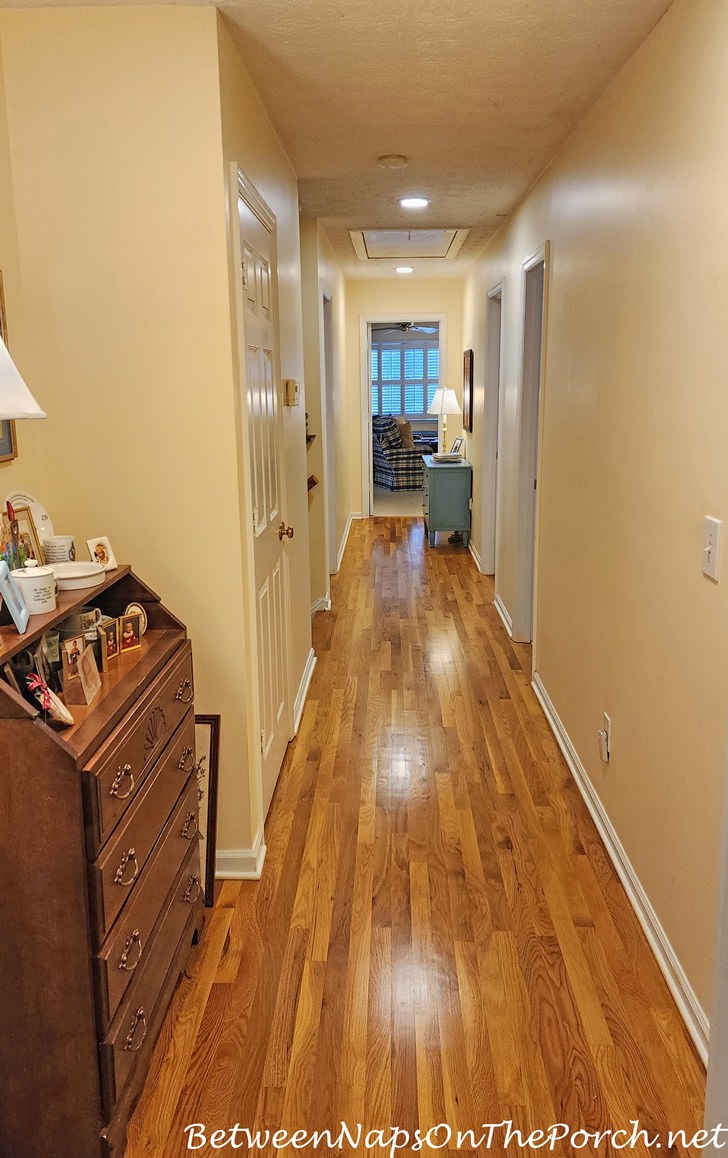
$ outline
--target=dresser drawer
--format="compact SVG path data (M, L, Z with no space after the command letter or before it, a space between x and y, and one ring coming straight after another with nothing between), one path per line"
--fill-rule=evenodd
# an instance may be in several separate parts
M84 781L87 798L89 856L93 857L118 823L137 795L149 770L175 731L193 699L193 681L191 647L188 641L180 650L180 654L164 670L99 750L93 760L84 770ZM194 744L185 755L184 770L190 772L194 761Z
M191 794L192 804L187 806L197 815L196 779L181 769L181 754L194 746L194 716L191 708L187 717L176 736L150 772L123 821L98 858L89 867L92 928L96 930L96 940L100 945L120 910L134 894L145 875L144 867L157 842L180 793L187 783L186 801Z
M183 934L194 912L199 912L203 903L202 887L200 882L199 845L197 841L188 851L188 855L170 890L148 958L144 961L100 1046L102 1093L105 1113L111 1117L115 1105L132 1073L136 1058L144 1045L148 1033L156 1033L160 1019L155 1016L157 1001L175 957Z
M128 987L152 950L159 915L182 862L189 854L191 844L199 845L196 783L194 792L187 791L180 809L175 811L175 821L168 826L141 879L95 960L100 1030L105 1033Z

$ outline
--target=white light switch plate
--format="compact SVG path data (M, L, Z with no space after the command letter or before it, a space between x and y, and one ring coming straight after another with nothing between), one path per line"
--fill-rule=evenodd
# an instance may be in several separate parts
M717 582L719 577L719 558L722 521L713 517L706 516L704 522L703 561L703 573Z

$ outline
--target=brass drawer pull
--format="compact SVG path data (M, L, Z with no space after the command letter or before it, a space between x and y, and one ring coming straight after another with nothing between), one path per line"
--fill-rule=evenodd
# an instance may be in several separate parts
M139 865L134 847L130 849L124 854L114 877L114 883L127 887L131 886L137 878L139 871ZM128 879L123 879L130 862L133 862L133 875Z
M195 756L194 749L189 746L185 746L183 750L182 754L178 763L178 768L183 772L188 773L192 771L195 765ZM191 762L188 767L188 762L191 758Z
M139 1008L134 1015L123 1047L124 1051L137 1052L142 1046L147 1034L147 1024L144 1008ZM143 1031L137 1043L135 1045L135 1039L140 1025Z
M133 791L135 786L134 776L131 765L128 763L120 766L109 790L109 795L118 799L123 800L129 797ZM118 793L120 786L125 777L129 777L129 786L127 791L123 794Z
M143 946L140 935L140 930L135 928L127 940L119 962L119 969L123 971L132 972L136 969L141 959L143 951ZM137 949L137 954L133 964L129 965L128 960L133 947L136 943Z
M188 704L192 702L194 695L191 681L187 677L181 681L181 682L175 696L175 700L180 702L183 704Z
M199 833L197 814L194 812L190 812L186 814L183 828L181 834L182 837L188 840L194 839L192 838ZM191 825L193 825L192 829L190 830Z
M202 888L200 878L197 873L190 877L184 897L184 902L190 904L194 904L202 893Z

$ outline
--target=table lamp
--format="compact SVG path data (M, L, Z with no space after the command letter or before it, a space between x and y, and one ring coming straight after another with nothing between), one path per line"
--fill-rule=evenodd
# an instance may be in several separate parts
M434 395L433 400L427 411L431 415L443 416L443 453L447 453L447 430L446 423L448 414L459 414L461 410L454 389L439 386Z
M47 417L34 398L15 365L2 339L0 339L0 420L29 419L38 419Z

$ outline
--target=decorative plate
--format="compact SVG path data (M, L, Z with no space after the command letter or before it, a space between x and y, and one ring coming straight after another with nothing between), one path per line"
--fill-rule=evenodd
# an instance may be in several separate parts
M138 614L140 617L140 630L142 637L145 633L148 626L148 621L146 612L144 608L140 603L132 602L125 608L124 615L126 616L134 614Z
M42 544L46 536L55 534L53 524L44 506L33 496L26 492L13 492L6 496L6 503L10 502L13 507L19 507L26 506L30 508L35 526L37 532Z

